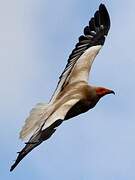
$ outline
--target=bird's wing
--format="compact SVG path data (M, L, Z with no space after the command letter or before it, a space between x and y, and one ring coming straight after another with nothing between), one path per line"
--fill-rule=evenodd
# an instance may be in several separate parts
M64 120L66 115L71 108L78 102L79 102L81 98L73 98L71 99L70 99L64 103L59 106L59 104L57 105L57 109L52 113L50 117L46 120L42 126L42 130L46 129L47 128L53 124L53 123L59 119Z
M45 121L43 118L44 122L41 128L33 134L29 140L26 144L24 148L19 152L17 153L19 153L15 162L11 167L10 171L14 171L13 170L25 156L44 141L51 137L54 132L55 132L57 127L62 123L67 113L70 109L70 108L76 104L79 100L78 98L74 98L69 100L63 104L54 112L50 115L50 117Z
M24 140L25 139L31 134L39 127L43 120L44 119L46 118L46 114L48 117L48 111L47 113L48 108L48 104L43 103L39 103L31 110L29 115L25 122L24 126L23 126L21 131L20 134L20 139Z
M56 122L54 123L49 127L46 129L42 131L39 131L31 137L29 141L28 141L23 149L19 152L18 151L18 155L17 158L12 166L11 165L10 171L13 171L15 167L19 164L22 159L36 147L42 143L44 141L51 137L54 132L55 132L57 127L62 123L62 120L56 120L58 121L54 121Z
M69 100L66 102L63 101L59 103L59 102L53 105L46 104L44 103L40 103L35 106L31 111L30 114L26 120L24 125L20 133L20 139L24 140L26 139L32 134L36 132L45 124L45 127L49 127L52 124L57 120L60 119L64 119L65 116L67 111L78 101L80 100L76 98L74 99Z
M110 20L109 15L105 6L106 5L100 4L99 9L94 15L89 22L89 25L84 28L84 35L83 35L79 37L79 42L76 44L75 48L72 52L69 57L68 62L64 70L59 78L59 81L55 91L50 101L50 104L54 102L58 94L64 89L66 85L71 83L75 81L87 81L88 79L89 72L92 64L95 57L98 53L105 41L105 38L110 28Z

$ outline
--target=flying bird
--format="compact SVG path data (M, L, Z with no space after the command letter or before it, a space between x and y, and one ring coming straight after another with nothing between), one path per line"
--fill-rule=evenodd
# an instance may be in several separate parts
M58 84L55 91L50 100L47 104L43 103L37 104L31 111L29 116L26 120L24 125L20 133L20 138L23 140L30 136L29 140L26 144L24 148L20 151L15 162L11 167L10 171L12 171L25 156L36 147L49 138L50 138L57 128L62 122L78 115L87 111L95 106L100 99L104 96L108 94L115 94L114 91L103 87L93 86L88 84L89 73L94 60L96 56L99 52L103 45L106 37L110 28L110 18L107 10L104 4L100 4L99 9L95 12L94 17L91 18L88 25L84 29L83 35L80 36L78 42L73 50L70 55L66 66L64 70L59 78Z

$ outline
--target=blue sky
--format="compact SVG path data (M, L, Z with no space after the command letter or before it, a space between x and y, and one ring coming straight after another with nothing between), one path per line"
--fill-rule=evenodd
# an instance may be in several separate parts
M59 0L54 2L47 0L32 0L12 1L6 0L0 2L0 47L1 51L0 56L1 63L0 70L0 80L1 84L0 93L1 98L0 105L1 110L0 133L1 140L0 167L1 171L0 175L1 179L22 180L30 178L34 180L41 179L45 179L54 180L58 179L71 180L77 179L78 180L115 180L135 180L135 129L134 92L135 86L134 77L135 61L134 57L135 27L135 4L134 0L105 1L95 0L87 0L83 1L79 0ZM93 84L107 87L115 90L117 96L107 96L102 99L95 108L88 112L62 124L58 129L54 136L48 141L44 143L27 156L11 174L8 170L16 156L16 152L22 148L24 144L18 138L18 134L31 108L38 102L47 102L56 86L58 78L64 67L68 57L75 45L84 28L97 9L100 3L105 3L110 14L111 20L111 28L105 44L93 65L90 81Z

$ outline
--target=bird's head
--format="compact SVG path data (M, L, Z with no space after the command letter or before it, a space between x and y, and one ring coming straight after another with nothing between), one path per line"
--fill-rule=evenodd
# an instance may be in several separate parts
M114 94L116 93L112 90L102 87L96 87L96 93L99 98L100 98L108 94Z
M115 92L114 91L103 87L99 87L93 86L94 87L88 86L90 87L89 90L89 98L88 98L91 103L91 108L93 108L97 103L100 99L101 98L106 95L109 94L115 94Z

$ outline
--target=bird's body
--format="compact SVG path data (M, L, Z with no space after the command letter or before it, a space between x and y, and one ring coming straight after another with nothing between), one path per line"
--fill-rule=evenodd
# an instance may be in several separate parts
M30 116L26 120L25 124L22 129L20 133L20 138L24 139L31 135L31 137L24 148L20 151L18 156L15 162L12 166L10 170L11 172L15 168L22 159L33 149L44 141L48 139L55 132L57 127L64 121L76 116L87 111L95 106L100 99L102 97L107 94L114 93L113 91L102 87L98 87L89 85L88 84L89 73L93 62L96 56L100 50L104 43L106 35L107 35L110 27L110 19L107 11L104 5L102 3L96 12L94 16L89 22L89 26L86 26L84 30L84 35L80 36L79 41L69 57L68 62L61 76L60 76L58 84L54 93L49 103L46 104L42 103L38 104L30 113Z

